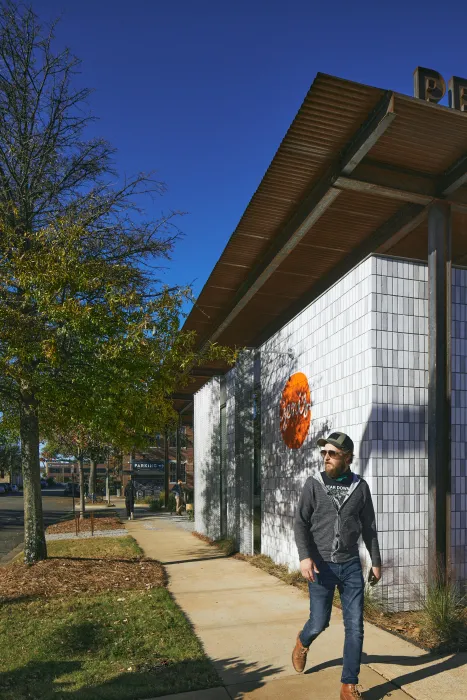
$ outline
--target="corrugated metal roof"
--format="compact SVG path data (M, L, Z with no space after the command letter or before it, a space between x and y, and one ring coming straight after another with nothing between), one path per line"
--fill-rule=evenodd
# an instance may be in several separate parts
M389 93L384 90L322 74L318 74L298 113L204 287L184 327L199 332L200 343L209 338L231 313L232 317L216 341L239 346L253 344L272 321L287 312L305 294L311 293L333 269L395 218L408 213L423 215L423 206L407 205L404 200L424 204L441 195L438 191L443 174L467 153L467 115L445 107L433 105L395 93L390 108L396 115L348 178L332 186L333 196L329 205L306 233L294 242L256 286L252 298L232 313L234 303L253 276L278 246L292 218L333 166L338 163L347 146ZM426 258L426 224L422 223L385 252L403 257ZM459 259L467 254L463 233L467 219L466 211L453 213L453 253ZM451 201L467 204L467 184L449 196ZM396 190L401 191L400 199L393 197ZM375 183L370 192L366 183ZM355 180L358 191L352 190Z

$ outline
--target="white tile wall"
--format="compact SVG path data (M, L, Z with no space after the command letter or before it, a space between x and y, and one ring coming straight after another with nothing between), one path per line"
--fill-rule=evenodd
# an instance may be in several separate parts
M426 556L426 522L427 500L425 415L427 376L427 267L416 263L373 257L361 264L292 321L264 345L263 370L263 460L264 480L263 551L276 561L297 569L299 563L293 537L293 515L303 483L321 465L315 445L317 437L334 429L346 431L355 442L356 454L353 469L367 480L373 493L385 573L379 592L388 607L398 610L418 605L424 580L423 568ZM299 450L289 450L281 439L279 428L279 397L289 375L297 371L303 371L309 379L312 401L312 422L308 438ZM273 354L288 348L295 350L295 360L287 364L283 356ZM369 560L362 546L362 557Z
M377 590L389 609L412 609L418 606L424 591L425 580L424 569L427 553L427 440L426 425L428 346L428 321L427 266L419 263L383 258L375 258L376 268L372 326L375 330L373 363L375 372L372 410L367 429L370 439L369 470L378 523L384 568L384 580Z
M293 518L300 491L308 475L322 467L315 440L335 429L346 431L355 442L356 454L353 469L367 480L373 493L385 576L377 590L389 609L416 608L424 591L427 550L427 452L426 448L427 362L427 266L418 263L374 256L362 263L272 337L261 347L262 437L262 552L293 569L299 565L293 534ZM453 271L452 480L452 556L458 580L467 581L467 466L466 457L467 381L467 270ZM216 498L216 442L218 434L219 384L214 379L195 396L195 505L197 530L217 537L220 510ZM244 377L240 383L235 368L227 376L228 507L227 512L228 534L234 534L244 548L252 533L245 526L245 506L250 506L243 482L251 454L242 422L248 414L249 390ZM288 449L282 440L279 428L279 407L282 390L290 374L301 371L309 378L312 404L312 420L308 436L299 450Z
M220 535L220 424L219 420L220 410L220 387L218 378L213 378L194 395L194 494L195 530L216 540Z
M194 414L195 506L195 529L215 539L223 535L235 538L240 551L246 554L253 554L253 530L252 526L253 506L252 482L253 476L253 426L252 395L254 378L253 371L253 357L245 352L239 359L235 368L226 375L226 404L227 438L226 442L227 532L221 533L221 483L220 478L221 456L220 413L220 380L216 378L207 383L195 396Z
M370 436L365 429L370 416L373 398L373 349L375 334L372 324L372 297L374 293L376 260L370 258L350 273L288 324L261 348L262 372L262 462L263 477L262 550L277 562L288 565L292 569L298 568L299 562L293 535L293 519L300 492L307 477L322 466L316 444L316 439L336 428L350 434L356 446L356 458L353 467L357 473L367 470ZM309 380L312 405L312 420L309 433L302 447L296 450L287 448L281 437L279 426L279 404L283 388L289 376L296 372L303 372ZM295 357L291 361L286 353L291 348Z

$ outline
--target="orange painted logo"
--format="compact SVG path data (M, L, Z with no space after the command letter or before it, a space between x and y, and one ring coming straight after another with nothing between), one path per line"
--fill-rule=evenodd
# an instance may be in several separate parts
M297 449L303 444L309 429L311 418L311 410L310 391L307 377L302 373L296 373L290 376L283 390L280 405L280 428L283 439L286 445L292 449Z

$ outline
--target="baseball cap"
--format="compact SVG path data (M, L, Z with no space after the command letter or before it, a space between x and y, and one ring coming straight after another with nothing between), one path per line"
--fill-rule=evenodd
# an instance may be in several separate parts
M354 444L349 436L342 432L333 432L326 438L321 438L317 440L317 445L321 447L325 446L327 444L331 444L340 449L346 452L354 453Z

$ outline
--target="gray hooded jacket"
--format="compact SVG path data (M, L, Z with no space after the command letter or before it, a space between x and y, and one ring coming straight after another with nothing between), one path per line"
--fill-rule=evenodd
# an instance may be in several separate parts
M339 508L328 494L321 474L308 478L304 486L296 513L294 528L295 538L300 560L308 558L337 563L343 563L358 556L358 542L361 534L370 555L373 566L381 566L381 560L376 527L375 513L369 488L365 480L355 474L347 496Z

